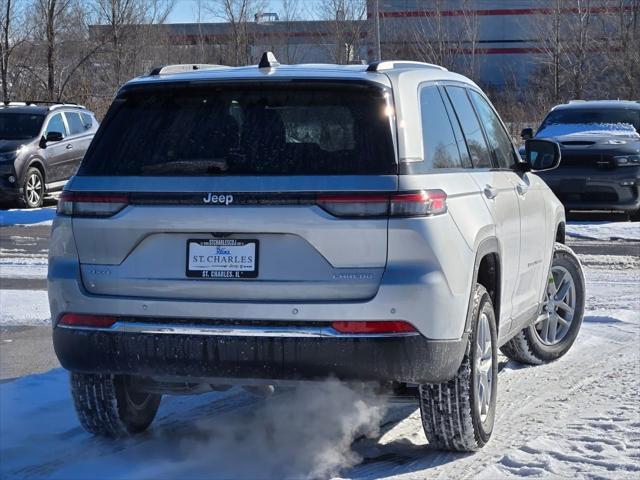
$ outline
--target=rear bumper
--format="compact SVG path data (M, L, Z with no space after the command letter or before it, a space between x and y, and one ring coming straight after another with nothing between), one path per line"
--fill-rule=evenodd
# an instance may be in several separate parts
M68 370L89 373L125 374L158 378L195 379L199 381L229 379L229 383L242 383L243 379L249 380L260 379L278 381L318 380L333 377L343 380L374 382L436 383L448 380L454 376L462 361L467 343L466 333L460 340L432 341L421 335L381 336L310 337L206 335L166 333L146 333L119 331L100 331L56 326L53 331L54 348L61 363Z

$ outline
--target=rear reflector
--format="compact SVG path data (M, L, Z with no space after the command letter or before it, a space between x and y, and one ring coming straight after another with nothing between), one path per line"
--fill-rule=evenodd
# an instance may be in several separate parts
M332 323L332 328L341 333L358 334L382 334L405 333L418 332L410 323L403 321L336 321Z
M374 194L368 195L364 194L344 195L322 195L317 198L317 204L327 212L338 217L380 217L384 216L399 217L409 217L430 216L445 213L447 209L445 192L438 190L424 190L426 191L400 193L388 195L384 194Z
M74 326L101 328L110 327L117 322L117 318L110 316L101 316L67 313L69 314L64 314L58 323L58 325Z
M61 215L84 217L109 217L114 215L126 207L129 203L129 199L127 195L119 194L111 194L68 192L66 191L61 194L58 202L57 213Z

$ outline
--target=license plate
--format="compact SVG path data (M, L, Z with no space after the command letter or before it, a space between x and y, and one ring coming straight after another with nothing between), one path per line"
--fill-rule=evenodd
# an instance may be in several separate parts
M256 278L258 274L258 240L213 239L203 240L189 239L187 243L187 255L186 276L192 278L223 279Z

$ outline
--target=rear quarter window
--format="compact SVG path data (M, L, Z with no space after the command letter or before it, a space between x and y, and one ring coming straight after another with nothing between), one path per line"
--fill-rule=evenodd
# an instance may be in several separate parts
M69 135L75 135L80 134L85 132L86 130L83 123L79 113L73 112L65 112L65 114L69 128Z
M454 108L465 138L474 168L492 168L492 160L491 153L488 147L480 124L473 107L464 88L448 86L446 91Z
M437 86L425 86L420 92L420 103L423 137L424 159L423 166L424 170L448 168L462 168L461 159L453 129L448 114Z
M390 120L384 92L377 88L346 85L337 87L285 84L269 85L214 86L193 88L179 86L151 93L143 90L126 92L114 102L81 166L79 175L321 175L344 174L397 174L397 167Z

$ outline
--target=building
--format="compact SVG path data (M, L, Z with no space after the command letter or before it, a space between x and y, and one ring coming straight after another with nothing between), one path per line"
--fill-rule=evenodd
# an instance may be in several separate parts
M238 26L227 23L171 24L130 27L144 29L151 45L145 65L152 66L158 63L209 63L242 64L256 62L263 51L271 49L282 63L345 63L367 61L380 57L411 59L438 63L466 74L484 85L500 86L512 81L524 86L536 71L536 56L549 54L555 28L567 43L578 36L577 28L583 28L584 15L588 13L591 25L603 25L619 20L620 16L640 9L640 0L592 0L588 2L566 0L557 7L558 0L367 0L366 17L350 19L341 11L336 12L335 19L318 21L286 21L273 14L256 13L255 20ZM109 26L91 26L92 36L108 35Z

